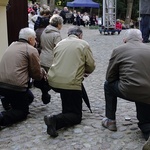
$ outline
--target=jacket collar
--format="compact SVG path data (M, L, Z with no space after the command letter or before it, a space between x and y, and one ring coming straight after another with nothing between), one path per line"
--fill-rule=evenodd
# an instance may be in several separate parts
M29 43L26 39L22 39L22 38L17 41L27 43L29 44Z

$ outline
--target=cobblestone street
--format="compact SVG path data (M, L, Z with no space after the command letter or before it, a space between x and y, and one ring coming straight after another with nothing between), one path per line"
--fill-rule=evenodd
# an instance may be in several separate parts
M117 132L113 132L106 129L101 125L101 121L105 114L105 103L103 85L105 80L105 76L108 63L113 48L114 48L122 43L122 39L124 30L118 35L101 35L97 29L90 29L87 27L81 27L83 30L83 38L89 43L93 53L96 63L96 69L89 77L84 80L84 84L90 100L91 108L93 112L92 114L87 107L83 101L83 119L80 125L75 126L67 129L63 129L58 131L59 135L57 138L52 138L47 134L46 130L47 128L43 120L44 115L51 114L56 114L61 112L61 101L58 93L55 93L53 90L49 91L52 97L50 103L46 105L43 104L41 100L41 94L40 90L36 88L31 88L35 96L34 102L30 105L30 113L27 120L21 122L13 125L0 131L0 150L141 150L145 142L140 130L137 125L137 122L135 108L135 104L118 98L117 117L117 124L118 130ZM67 35L67 31L70 25L71 24L67 24L62 27L61 34L64 39ZM126 121L125 119L126 115L132 119L130 121ZM0 102L0 111L4 111L3 110L2 106Z

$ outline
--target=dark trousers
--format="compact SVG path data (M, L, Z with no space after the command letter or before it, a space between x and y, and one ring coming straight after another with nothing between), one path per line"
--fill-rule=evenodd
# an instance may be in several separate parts
M51 89L48 83L48 81L47 81L43 78L40 80L34 80L34 85L35 87L40 89L42 93L43 94L47 94L50 89ZM49 67L42 66L40 67L44 68L44 69L48 74Z
M104 89L105 94L106 108L106 117L110 119L115 120L116 118L117 101L117 97L121 97L120 98L135 102L136 106L137 116L137 118L139 121L138 125L140 129L144 132L147 132L144 130L150 131L150 105L148 104L137 102L136 102L133 100L128 99L122 95L120 91L119 90L118 85L118 81L111 83L110 83L106 81L105 80Z
M15 91L4 89L0 89L0 94L5 97L10 104L11 105L11 109L9 111L5 111L1 112L0 117L1 115L0 120L0 126L7 126L22 120L26 119L26 118L29 113L29 106L32 102L34 98L34 97L31 91L30 90L24 91L26 92Z
M147 14L143 15L145 14L141 15L140 29L142 33L143 42L146 42L144 43L148 42L148 41L150 34L150 15L145 15Z
M59 114L55 116L56 118L56 128L57 130L61 128L66 127L72 126L80 123L82 119L82 92L78 90L70 90L58 89L54 89L54 91L59 92L61 97L62 103L62 113Z

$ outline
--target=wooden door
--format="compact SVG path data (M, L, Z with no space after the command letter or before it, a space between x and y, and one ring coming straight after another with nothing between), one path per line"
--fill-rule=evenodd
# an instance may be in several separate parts
M27 13L28 5L28 1L26 0L9 0L7 7L7 22L8 38L8 43L9 45L14 41L18 40L18 36L20 29L28 26L28 11Z

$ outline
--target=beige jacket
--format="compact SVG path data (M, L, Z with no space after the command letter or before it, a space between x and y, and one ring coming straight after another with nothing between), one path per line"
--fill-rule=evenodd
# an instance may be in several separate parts
M30 45L26 42L13 42L7 49L4 54L1 60L0 65L0 87L13 90L22 91L26 90L27 86L28 88L28 83L31 77L32 78L38 80L40 80L43 76L43 71L40 67L40 63L38 51L34 47Z
M54 49L54 60L52 65L48 73L48 80L50 85L55 88L65 89L80 90L81 90L81 84L84 78L84 75L85 73L90 74L94 71L95 67L95 63L92 52L87 42L78 38L78 37L74 35L70 35L70 36L63 40L58 43Z

